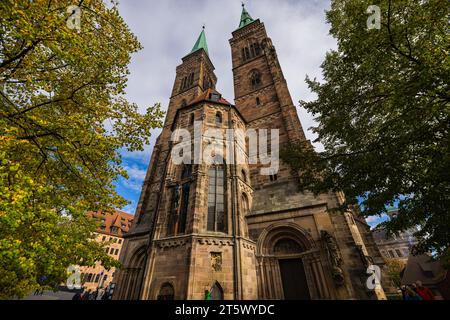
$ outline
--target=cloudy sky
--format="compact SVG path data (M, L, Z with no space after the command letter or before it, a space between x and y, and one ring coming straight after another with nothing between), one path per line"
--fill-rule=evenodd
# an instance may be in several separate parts
M121 14L132 31L145 48L133 56L127 90L127 98L140 106L142 110L159 101L166 110L175 76L175 67L181 63L181 58L191 51L204 23L206 27L206 34L210 57L216 69L215 73L218 78L217 88L227 100L234 101L231 65L231 52L228 40L232 37L230 33L238 27L242 8L240 0L122 0L119 6ZM254 19L258 18L264 23L268 33L274 44L294 102L297 106L299 100L311 100L315 98L304 82L306 75L321 79L321 64L327 51L336 47L336 41L328 34L329 28L325 20L325 12L330 6L330 0L245 0L247 10ZM129 174L129 179L118 181L117 185L119 193L131 202L123 210L134 213L149 160L154 141L159 132L155 131L151 143L144 152L124 153L124 164ZM299 117L308 138L313 141L314 137L308 128L314 125L313 117L298 106ZM371 219L372 224L379 219Z

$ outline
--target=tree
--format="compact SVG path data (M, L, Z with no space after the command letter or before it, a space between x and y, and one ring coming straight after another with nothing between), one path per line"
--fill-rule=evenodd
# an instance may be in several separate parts
M419 225L417 252L436 252L438 256L447 256L450 242L450 137L449 133L450 125L450 28L448 19L450 10L447 2L438 0L420 1L407 0L399 1L384 0L380 1L335 0L326 14L327 20L331 25L330 33L337 39L338 49L328 52L322 66L324 81L306 79L310 89L318 95L315 101L301 101L301 105L316 116L317 125L313 130L324 147L324 152L315 152L305 143L295 143L282 151L282 158L300 172L301 188L319 193L328 190L342 190L348 199L344 207L351 203L360 202L363 216L379 215L386 211L386 205L398 205L399 214L384 224L391 234ZM366 12L370 5L377 5L380 9L380 29L372 28L372 17Z
M401 288L401 274L403 270L404 270L406 266L406 262L403 261L398 259L388 258L390 259L386 259L386 270L389 278L398 290L399 289Z
M121 164L120 149L142 150L150 136L150 129L161 126L162 113L159 104L148 108L145 114L138 113L138 106L127 101L124 96L131 54L142 48L120 16L116 4L106 5L100 0L77 1L78 7L67 8L74 2L45 0L27 1L4 0L0 2L0 257L0 299L20 297L37 288L51 288L67 279L66 268L70 265L91 265L98 259L108 268L114 263L94 240L95 222L86 217L89 210L114 210L127 202L115 192L114 181L127 175ZM80 17L80 24L76 24L76 17Z

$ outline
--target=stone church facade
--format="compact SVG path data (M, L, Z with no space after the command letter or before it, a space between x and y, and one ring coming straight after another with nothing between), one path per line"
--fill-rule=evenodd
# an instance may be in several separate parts
M113 299L385 299L381 287L374 290L367 288L367 267L372 264L382 266L384 262L374 242L369 228L357 211L339 212L331 209L338 207L344 200L344 194L332 192L316 196L310 193L300 193L297 186L298 174L280 161L279 170L268 175L259 174L263 164L249 161L248 141L227 135L229 129L279 129L280 148L288 142L306 141L301 125L278 60L276 51L261 21L252 19L244 7L239 28L233 32L230 41L234 80L235 106L228 102L214 89L217 79L208 52L204 30L200 35L191 53L184 57L176 70L175 80L163 130L156 142L144 183L133 226L126 236L121 256L122 268L115 278L116 288ZM228 153L219 154L212 163L174 164L173 151L180 143L201 145L204 151L212 144L228 146L244 155L244 162L233 161ZM185 129L195 138L191 141L173 140L172 133L177 129ZM208 136L207 129L214 129L224 134L222 139Z

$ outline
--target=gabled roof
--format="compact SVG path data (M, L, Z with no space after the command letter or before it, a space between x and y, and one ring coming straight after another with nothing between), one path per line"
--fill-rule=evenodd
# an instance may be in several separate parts
M96 220L101 222L97 230L97 232L104 234L121 237L128 232L129 232L131 224L134 218L134 216L128 213L118 210L113 211L115 212L105 212L103 211L89 212L88 215Z

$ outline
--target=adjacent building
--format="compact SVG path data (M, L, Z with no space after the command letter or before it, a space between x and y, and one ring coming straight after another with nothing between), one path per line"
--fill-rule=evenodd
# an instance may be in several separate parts
M418 231L414 228L407 230L396 235L388 235L388 234L385 228L381 226L376 226L372 231L373 237L383 257L389 259L400 259L406 263L411 253L411 248L417 243L417 239L414 237L414 233ZM398 213L397 209L392 208L388 210L388 216L394 216Z
M95 240L98 242L105 243L105 251L113 258L118 260L121 252L124 240L124 236L129 230L133 220L134 216L130 214L117 210L112 213L100 211L88 213L91 217L101 224L95 234L96 236ZM115 271L115 267L107 270L98 262L92 267L81 267L80 271L82 274L82 281L84 289L94 291L98 288L105 288L112 282Z
M203 30L190 53L182 58L182 62L176 69L175 79L163 129L155 144L132 227L125 240L120 258L123 266L115 278L116 286L114 299L215 299L385 299L384 290L367 286L367 267L373 264L383 266L384 262L373 239L370 229L356 208L346 211L336 210L345 200L343 193L333 192L317 195L298 191L298 173L280 161L278 169L263 174L260 170L270 166L254 159L249 141L229 134L231 130L267 132L278 130L280 148L291 142L301 143L307 148L313 148L306 139L279 62L276 50L261 20L255 19L243 8L240 22L229 41L231 50L234 85L234 105L226 99L216 90L216 77ZM214 160L178 164L174 161L182 144L193 147L194 161L197 147L206 152L214 145L232 151L210 154ZM176 129L184 129L193 139L171 139ZM245 161L237 162L233 157L240 154ZM269 144L267 152L272 155L274 151Z

